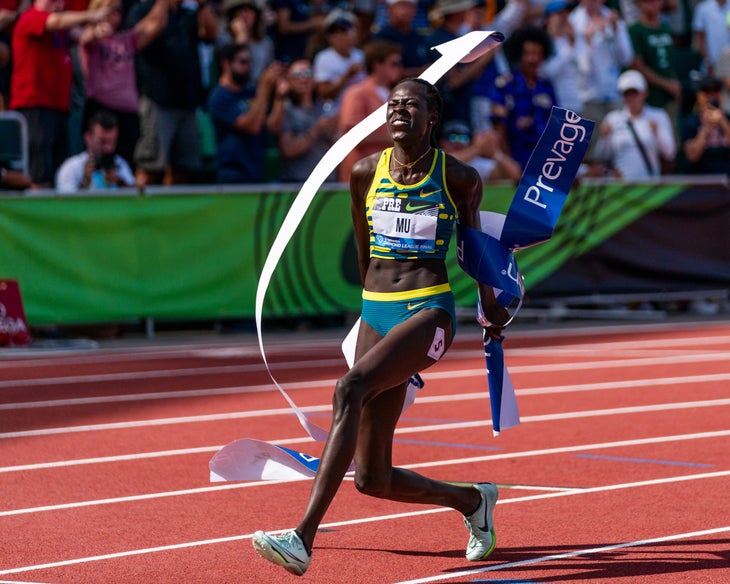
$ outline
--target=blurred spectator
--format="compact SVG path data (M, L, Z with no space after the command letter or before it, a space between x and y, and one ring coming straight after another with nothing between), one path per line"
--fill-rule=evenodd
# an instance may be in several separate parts
M217 147L217 179L219 183L260 183L265 181L265 168L267 144L266 124L271 116L283 116L283 96L277 96L272 112L268 113L269 103L274 94L278 80L284 76L283 65L275 61L265 69L255 85L251 79L251 56L247 45L226 45L219 50L221 73L218 84L211 92L208 98L207 107L214 124Z
M447 121L452 119L471 120L471 102L473 85L482 74L494 58L494 52L490 51L472 62L464 64L458 64L448 71L438 84L444 100L444 109L443 120ZM474 5L474 0L437 0L432 14L440 24L428 39L429 46L435 46L448 42L457 38L462 34L467 15ZM435 51L431 55L433 61L437 60L441 55Z
M87 24L104 21L109 11L105 9L74 12L63 12L64 0L35 0L33 5L20 15L13 30L12 37L13 70L11 79L10 108L22 112L27 121L29 133L29 172L36 187L51 187L56 169L67 156L68 140L68 119L73 69L69 50L72 40L68 31Z
M728 44L721 53L716 66L716 77L721 80L723 85L721 93L721 107L725 113L730 113L730 44ZM730 27L730 13L728 16L728 27Z
M120 30L122 18L122 0L92 0L90 8L108 8L110 12L108 21L86 26L81 36L79 56L85 80L85 100L82 125L85 134L90 119L97 111L104 110L114 114L119 122L118 129L117 151L126 162L133 162L134 149L139 136L139 100L135 80L134 57L136 51L142 50L149 45L166 26L169 7L169 0L156 0L153 9L131 29Z
M715 67L720 54L725 47L730 43L730 32L728 28L728 19L730 15L730 2L726 0L702 0L695 6L692 23L695 46L702 57L705 75L715 76Z
M665 109L671 118L673 129L678 127L679 102L682 90L681 84L677 77L674 43L670 26L661 19L663 0L637 0L639 11L638 21L628 27L635 55L632 67L640 72L648 83L648 95L645 102L651 106Z
M442 127L439 139L439 147L461 161L470 165L476 169L485 183L503 180L509 180L515 183L519 182L522 172L520 165L512 158L501 150L499 146L499 137L495 131L491 130L483 131L472 137L472 131L465 121L458 120L447 121Z
M30 0L2 0L0 3L0 111L7 108L9 91L11 64L11 34L13 26L21 13L28 8L30 4Z
M137 168L137 181L141 187L156 183L179 184L188 182L190 175L201 168L200 149L196 109L203 104L203 92L198 45L199 41L213 42L217 35L217 20L209 4L186 0L171 0L167 24L160 34L145 48L137 52L136 63L137 88L139 93L140 136L135 149L135 161ZM152 1L136 3L129 12L128 24L133 28L147 16L154 6Z
M278 139L278 147L282 158L281 180L285 182L304 182L318 163L334 143L337 126L337 117L324 109L322 101L317 98L314 89L312 65L308 60L298 60L292 63L287 73L287 79L289 88L281 130ZM336 180L336 172L332 172L328 180Z
M580 98L583 103L583 117L600 123L608 112L621 107L621 100L617 90L617 82L620 72L634 60L634 54L626 24L616 11L606 7L603 0L581 0L580 4L571 12L569 19L580 47Z
M426 37L415 29L413 25L418 8L418 0L386 0L387 12L387 23L373 35L373 39L384 40L398 44L402 47L403 77L415 77L421 74L432 60L431 47Z
M251 56L251 78L256 81L267 66L273 62L275 50L273 40L266 34L264 18L264 0L225 0L223 4L226 18L226 25L219 33L216 43L218 47L228 44L246 44L249 48Z
M308 52L311 34L314 39L323 26L325 15L325 6L322 0L311 1L307 0L271 0L270 5L276 16L276 20L271 32L275 46L275 58L287 64L302 58L313 58Z
M576 38L573 28L569 20L570 4L564 0L555 0L545 5L545 28L551 38L553 46L553 52L543 64L541 71L552 83L556 94L557 105L580 114L584 111L581 99L579 61L582 49Z
M30 188L32 184L31 177L23 172L15 169L9 168L4 164L0 164L0 190L25 190Z
M628 27L639 20L639 9L638 4L639 0L607 0L606 4L617 11Z
M344 134L385 103L394 84L402 78L401 46L388 41L373 40L364 47L366 71L368 75L366 79L346 90L343 96L339 119L339 133ZM392 144L386 125L384 125L368 136L348 154L338 170L338 181L348 182L352 165L358 160L370 154L383 149Z
M546 57L552 51L550 38L544 29L529 26L517 29L505 44L505 52L512 65L511 72L498 77L491 97L492 101L493 124L500 133L503 149L508 152L524 169L547 124L552 108L556 103L556 96L551 82L540 74L540 69Z
M56 190L60 193L72 193L88 189L105 189L130 186L134 186L135 180L134 175L128 163L117 153L118 123L115 115L100 109L90 118L88 128L84 135L86 150L69 158L60 166L56 178Z
M339 9L334 9L327 17L324 22L324 31L328 46L316 54L313 61L313 72L316 92L321 100L329 102L332 106L332 114L337 113L343 91L348 87L365 79L363 51L355 46L357 38L356 21L353 14Z
M600 126L601 144L600 149L605 148L604 157L610 161L612 166L624 180L638 180L660 176L662 168L662 161L672 163L676 154L676 144L671 120L665 110L647 105L648 85L642 74L635 70L628 70L620 75L616 86L623 97L624 105L622 109L609 112Z
M493 50L494 55L492 60L472 86L471 109L472 113L471 126L476 134L484 130L492 129L491 114L492 109L490 96L497 77L510 71L510 65L504 54L503 47L499 46ZM528 0L507 0L502 9L496 12L496 3L482 4L477 5L471 12L481 14L478 18L488 24L481 28L498 31L508 37L518 28L525 17L528 7Z
M372 35L372 31L375 19L376 7L380 0L352 0L352 9L356 17L357 23L357 39L356 46L361 47L371 39Z
M431 33L430 12L435 4L435 0L415 0L416 8L414 16L412 19L412 26L413 30L423 35ZM376 5L375 20L374 28L376 32L384 28L387 24L389 16L388 4L388 0L378 0Z
M691 174L730 174L730 116L719 107L719 101L722 84L718 78L706 77L699 82L694 112L684 120L682 133L683 151L687 161L687 172Z
M8 85L10 66L10 59L11 55L10 50L10 44L0 37L0 111L7 109Z
M689 48L692 44L692 36L691 25L693 9L696 3L695 0L665 0L663 12L663 20L669 24L676 48Z

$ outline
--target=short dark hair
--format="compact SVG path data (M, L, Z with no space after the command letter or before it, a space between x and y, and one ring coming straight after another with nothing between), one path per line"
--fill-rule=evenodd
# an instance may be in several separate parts
M248 44L244 43L227 43L220 47L217 52L217 57L218 63L222 63L223 61L230 62L234 60L237 54L243 51L250 52L250 48Z
M402 55L402 48L400 44L391 41L383 40L375 40L367 43L363 48L365 65L368 74L372 73L375 64L384 62L390 55Z
M87 126L87 130L91 130L94 126L98 125L105 129L112 129L118 127L118 120L116 115L106 110L99 110L90 117Z
M553 43L551 38L545 29L530 25L526 25L515 30L506 41L504 44L504 52L510 62L514 64L518 63L522 58L525 42L532 42L540 45L543 49L544 58L547 59L553 53Z

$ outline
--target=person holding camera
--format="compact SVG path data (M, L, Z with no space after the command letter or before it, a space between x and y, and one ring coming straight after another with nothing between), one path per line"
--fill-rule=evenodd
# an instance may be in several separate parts
M720 96L722 88L722 81L713 77L704 77L698 84L694 111L684 121L682 131L684 154L687 160L687 173L692 174L730 174L730 116L720 108Z
M116 152L119 131L116 116L103 110L97 112L90 118L88 127L83 135L87 150L65 160L58 170L56 178L56 192L61 193L74 193L84 190L135 186L134 175L128 163Z

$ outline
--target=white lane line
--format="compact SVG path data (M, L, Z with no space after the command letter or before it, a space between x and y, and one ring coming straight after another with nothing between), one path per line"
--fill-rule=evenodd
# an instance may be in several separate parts
M249 539L254 534L246 534L219 538L180 543L171 545L140 549L34 565L1 570L0 575L4 575L45 569L49 569L91 562L152 553L182 549ZM658 479L628 483L616 484L571 491L554 492L538 495L500 500L497 504L511 504L542 499L579 495L625 489L637 488L657 485L715 478L730 476L730 470L724 471ZM449 507L432 509L369 517L323 524L319 527L324 529L377 522L389 520L415 517L444 512L454 512ZM707 530L707 533L716 533L730 530L730 527L722 527L715 530ZM273 534L284 530L272 531Z
M608 367L641 367L652 365L730 360L730 351L715 351L700 353L673 354L661 357L641 357L633 359L614 359L611 350L617 345L625 345L626 350L644 345L648 348L655 349L662 343L651 341L590 344L591 349L603 349L603 359L598 361L567 363L556 363L528 366L509 367L511 372L520 373L580 369L592 369ZM9 388L70 384L178 377L265 371L264 363L250 363L252 364L186 368L78 375L31 379L6 380L0 381L0 389ZM274 363L273 368L275 373L280 370L345 365L344 357L343 358L313 359L303 361ZM549 349L507 349L507 358L542 354L555 355L585 350L586 344L573 346L561 346ZM446 355L452 359L477 357L480 353L476 348L474 351L452 351ZM687 340L681 338L681 346L686 346Z
M259 357L261 352L255 342L247 344L245 339L240 342L214 344L206 343L161 347L151 346L108 348L102 348L91 353L85 349L81 351L73 350L66 351L56 350L41 353L31 350L13 353L7 352L0 353L0 361L11 361L13 368L35 368L62 363L66 365L84 365L88 364L171 359L198 358L208 359ZM720 344L730 341L730 336L720 334L713 336L709 333L716 332L705 323L698 323L704 330L691 331L699 336L684 336L666 339L622 340L594 342L584 342L553 346L555 337L563 338L567 335L579 338L585 335L606 334L606 328L598 327L530 331L511 331L507 339L536 338L545 338L551 347L516 348L509 350L530 355L558 351L580 350L587 345L604 349L633 349L667 347L679 347L685 349L689 341L694 346ZM286 355L292 352L306 350L309 340L305 337L296 341L283 343L279 340L267 341L267 353ZM611 334L635 334L649 329L642 325L630 325L626 327L614 326L607 330ZM338 337L316 338L317 351L334 347L339 348L342 339ZM459 337L459 345L481 341L481 335L468 332ZM676 329L676 324L667 327L651 328L657 330Z
M679 441L706 439L730 436L730 430L723 431L686 434L581 445L487 455L479 457L473 457L400 465L401 468L414 469L477 463L505 459L511 459L533 457L584 451L643 445ZM85 501L12 510L0 512L1 517L102 505L131 502L160 498L199 494L219 491L293 482L298 482L311 479L294 479L235 483L165 492L106 499Z
M245 411L131 421L28 430L0 433L0 439L8 439L85 432L115 430L192 423L204 423L217 421L287 415L292 415L292 411L286 407L277 409ZM724 399L648 405L564 413L529 416L521 416L521 421L525 422L586 417L614 414L633 413L652 411L729 405L730 398ZM304 406L299 408L306 413L331 411L331 405L318 405L314 406ZM465 428L492 422L489 420L444 425L448 428ZM436 396L431 403L452 401L458 396ZM486 393L471 394L470 400L480 397L487 397ZM600 384L602 389L613 389L612 385ZM562 393L564 387L559 387L555 393ZM625 387L635 387L634 382ZM553 393L543 389L541 393ZM715 381L715 379L709 379L705 381ZM676 383L686 383L682 380ZM425 403L425 399L420 403Z
M75 398L24 402L11 402L0 404L0 411L5 410L87 405L107 403L120 403L124 402L213 396L218 395L234 395L250 393L272 391L272 385L268 383L259 385L156 392ZM613 381L583 384L552 386L542 388L522 389L516 390L517 395L535 395L545 393L561 393L648 386L725 381L730 380L730 373L710 374ZM445 371L429 373L427 379L434 380L479 377L485 377L485 369L468 369L454 372ZM285 390L292 391L298 389L333 388L336 382L335 378L286 384L281 384ZM444 396L426 396L418 399L419 403L432 397L440 399ZM484 395L482 392L473 394L475 399ZM518 373L515 368L510 368L511 373Z
M147 452L78 459L67 460L0 467L0 473L19 472L57 468L63 468L90 464L111 463L123 461L141 460L174 456L184 456L216 452L221 449L223 445L215 445L202 447ZM490 420L472 422L458 423L447 425L410 427L406 428L397 428L395 432L398 435L406 434L484 426L489 424ZM315 442L309 437L270 440L270 444L291 446L302 444L311 444ZM693 437L717 437L730 435L730 430L726 431L693 434L687 435ZM676 437L670 437L666 439L678 440ZM623 442L619 445L628 445Z
M11 402L0 404L0 410L7 410L99 404L106 403L120 403L132 401L136 402L166 399L181 399L193 397L204 397L220 395L234 395L261 392L272 391L272 383L260 384L262 385L233 386L204 389L168 391L142 393L109 395L105 396L96 396L24 402ZM306 388L333 387L336 380L312 381L297 382L296 384L280 384L288 391Z
M438 582L462 577L469 578L478 574L508 569L513 569L545 562L603 553L621 549L644 546L679 540L683 540L722 533L730 531L730 526L716 528L665 536L586 549L582 549L518 561L444 574L400 582L397 584L424 584L432 582Z
M210 367L183 368L95 374L11 380L0 381L0 388L38 387L52 385L91 383L145 379L150 380L155 379L238 373L247 373L265 371L265 365L256 363L254 364L218 366ZM325 359L276 363L272 365L272 371L276 373L283 370L342 366L345 369L346 363L343 357L333 359Z
M240 373L265 370L264 365L247 365L189 369L181 369L123 373L100 374L38 379L26 379L14 381L0 381L0 388L35 387L50 385L72 384L135 380L207 375L222 373ZM675 355L663 357L649 357L630 359L606 359L597 361L575 362L564 362L523 366L508 366L511 374L615 368L638 367L691 363L730 361L730 352ZM345 365L344 359L330 359L282 364L275 367L274 373L286 369L319 368L329 366ZM437 372L444 376L453 376L452 372ZM430 377L435 374L430 372L426 375ZM479 354L475 351L472 358Z

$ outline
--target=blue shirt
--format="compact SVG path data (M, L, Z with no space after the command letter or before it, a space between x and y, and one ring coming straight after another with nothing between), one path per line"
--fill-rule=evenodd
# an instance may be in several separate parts
M208 97L207 108L213 121L216 137L217 149L218 183L256 183L265 181L266 136L263 131L257 134L252 134L235 130L234 125L237 118L250 109L250 105L255 93L255 87L251 86L246 87L239 92L234 92L217 84Z
M553 106L558 104L553 87L550 81L539 77L534 88L530 88L521 72L514 70L498 77L492 90L490 97L494 103L504 106L507 110L507 116L503 119L495 118L496 123L501 121L506 127L506 135L509 142L512 157L525 167L547 124Z

